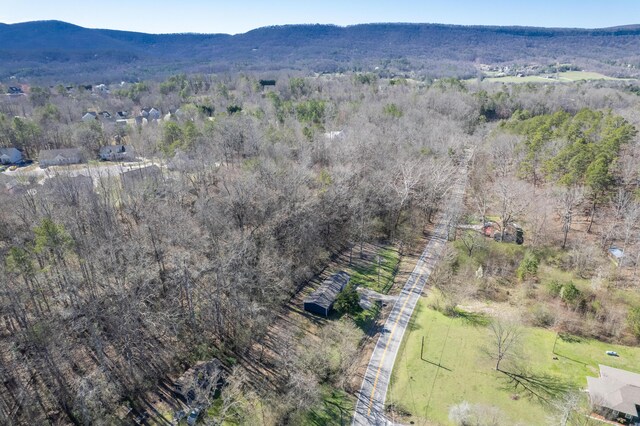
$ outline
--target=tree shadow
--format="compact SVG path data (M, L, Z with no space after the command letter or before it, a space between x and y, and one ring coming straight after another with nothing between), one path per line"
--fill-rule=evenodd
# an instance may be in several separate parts
M583 341L580 337L572 335L568 333L558 333L559 338L563 341L569 343L580 343Z
M441 368L450 372L454 371L453 370L438 363L433 362L423 358L421 358L422 361L437 367L440 368Z
M455 308L453 312L448 316L461 319L468 325L476 327L485 327L489 325L491 321L487 315L481 313L471 312L466 311L458 308Z
M520 366L516 366L508 371L500 369L499 372L503 374L504 384L504 389L510 391L520 391L524 392L527 398L535 400L543 404L550 404L567 393L575 389L575 385L559 377L553 375L541 373L535 373L524 367Z

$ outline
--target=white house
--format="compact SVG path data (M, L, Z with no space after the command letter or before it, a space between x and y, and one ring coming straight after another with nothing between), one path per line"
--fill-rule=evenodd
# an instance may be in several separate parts
M0 148L0 164L16 164L22 160L22 154L19 150L14 147L7 148Z
M128 145L110 145L101 147L99 154L100 158L105 161L122 161L133 160L135 155L132 146Z

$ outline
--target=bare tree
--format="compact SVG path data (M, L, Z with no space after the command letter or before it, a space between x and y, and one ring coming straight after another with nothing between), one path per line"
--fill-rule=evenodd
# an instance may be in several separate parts
M499 320L493 320L489 326L491 339L490 346L486 349L488 354L495 362L495 371L502 371L500 365L503 361L508 360L513 361L517 356L519 348L523 335L522 328L517 324L513 322L507 322Z
M561 247L563 250L566 246L567 239L571 226L576 207L583 201L583 192L582 188L572 186L564 189L557 197L557 211L562 223L563 238Z
M500 224L501 230L500 239L504 240L505 235L508 226L512 224L518 216L522 215L527 209L530 203L529 186L524 182L519 181L507 178L496 181L493 187L493 191L495 198L495 206L500 218Z

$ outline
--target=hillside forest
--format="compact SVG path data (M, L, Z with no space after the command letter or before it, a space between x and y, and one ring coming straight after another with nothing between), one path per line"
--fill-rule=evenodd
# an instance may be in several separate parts
M277 315L336 256L368 243L390 242L401 248L414 246L437 216L447 215L451 228L493 221L503 230L516 221L525 230L524 248L511 257L488 252L481 234L451 232L471 255L482 253L483 280L469 279L479 266L447 255L435 286L440 288L451 310L468 299L510 301L526 323L617 343L637 344L640 337L640 304L636 277L640 253L639 145L640 99L630 82L504 85L453 79L422 81L356 74L295 77L282 73L269 85L255 75L175 75L165 80L123 84L103 93L74 86L31 87L28 95L0 98L0 147L18 147L27 159L37 161L0 174L0 424L130 424L122 415L122 406L139 410L145 394L198 362L215 357L223 362L227 380L216 409L207 413L203 422L249 424L296 424L318 405L327 386L352 394L356 389L341 377L357 357L363 334L353 323L328 326L320 338L341 341L339 362L325 363L322 340L296 347L268 368L278 372L267 381L257 368L263 360L251 349L262 340ZM154 165L118 176L107 162L98 162L100 147L116 144L131 145L139 159ZM565 279L543 295L535 273L545 265L578 274L594 286L581 290ZM41 149L80 148L86 160L83 164L39 169L37 162ZM111 120L82 120L86 112L125 111L132 117L153 106L162 117L122 125ZM469 159L469 179L463 211L444 211L453 181ZM606 256L613 245L624 251L624 257L615 268Z

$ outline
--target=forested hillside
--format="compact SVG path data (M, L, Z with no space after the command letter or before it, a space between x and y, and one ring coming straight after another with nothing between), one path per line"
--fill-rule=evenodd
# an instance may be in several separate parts
M58 21L42 21L0 26L0 78L15 76L57 82L61 77L75 83L98 79L107 83L161 77L178 72L226 72L279 70L325 72L372 71L377 67L381 72L430 78L448 76L470 78L478 75L477 64L509 66L534 64L545 66L565 63L615 76L637 76L640 65L637 53L640 49L640 30L635 26L601 29L549 29L545 28L458 26L430 24L367 24L344 27L325 25L292 25L261 28L237 35L215 34L168 34L158 35L108 30L88 29Z

